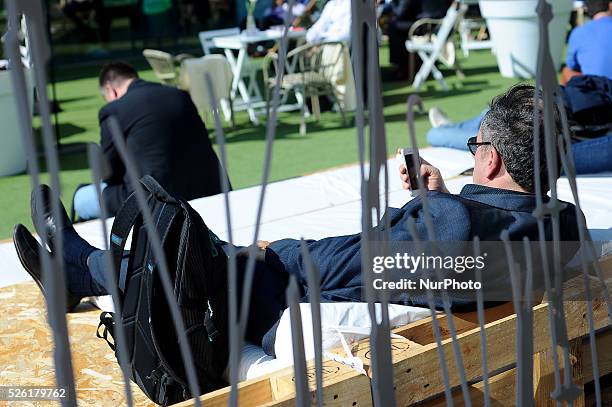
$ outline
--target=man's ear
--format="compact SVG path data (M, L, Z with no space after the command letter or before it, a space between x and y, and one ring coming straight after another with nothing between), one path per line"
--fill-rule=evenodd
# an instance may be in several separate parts
M110 97L110 101L113 101L117 99L118 97L118 93L116 88L110 84L106 84L105 87L106 92Z
M485 154L486 156L486 177L491 180L496 178L499 174L502 169L503 163L500 155L496 149L491 146L490 145Z

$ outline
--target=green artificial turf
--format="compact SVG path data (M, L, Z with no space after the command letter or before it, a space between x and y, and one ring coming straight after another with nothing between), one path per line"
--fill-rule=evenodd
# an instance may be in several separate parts
M280 113L273 151L270 176L271 181L286 179L333 167L359 161L355 126L343 127L339 114L324 111L319 123L309 120L306 136L299 136L299 112ZM56 69L57 97L63 110L59 115L61 144L64 152L60 155L62 192L63 202L69 202L76 185L91 182L85 151L69 153L77 146L99 141L97 113L103 102L98 90L97 81L98 65ZM454 120L468 119L481 112L485 104L517 80L503 78L499 75L494 57L487 51L471 52L469 58L462 60L465 76L464 81L458 80L453 71L443 71L451 91L443 92L436 81L430 79L419 93L426 109L438 105ZM265 146L265 127L252 125L243 111L236 114L235 129L225 128L228 162L228 170L233 187L237 189L261 183ZM0 178L0 240L8 238L15 223L23 223L31 227L29 209L30 180L26 174ZM399 146L409 146L406 121L406 99L414 90L406 83L383 83L383 101L388 153L392 154ZM426 145L425 134L430 126L426 115L416 117L416 130L420 146ZM143 61L136 61L143 79L155 80ZM386 47L381 47L381 66L387 66L388 52ZM215 136L211 123L207 123L213 143ZM42 180L47 183L48 175L43 172ZM195 183L199 174L194 174Z

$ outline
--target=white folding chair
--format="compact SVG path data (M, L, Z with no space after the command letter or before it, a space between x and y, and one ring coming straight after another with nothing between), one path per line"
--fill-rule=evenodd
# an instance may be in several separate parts
M470 50L493 49L493 42L489 39L479 39L479 37L484 37L484 33L486 32L486 23L484 18L471 18L466 16L459 21L459 32L461 40L461 47L464 57L468 58ZM467 6L474 5L478 5L478 0L461 0L462 3ZM475 36L477 37L473 39L472 32L477 29L480 32Z
M343 42L334 41L315 44L306 44L293 49L285 55L287 62L284 66L285 70L280 86L285 96L292 91L300 104L302 112L300 124L300 135L306 135L306 125L307 107L304 100L311 98L314 115L317 121L320 120L319 96L329 96L335 103L345 125L346 121L343 103L349 101L344 97L353 97L355 90L347 86L347 82L353 79L348 60L348 45ZM269 53L264 59L262 66L266 96L267 110L269 115L271 97L275 87L279 66L277 53ZM338 85L341 85L343 94L340 94Z
M197 58L184 59L181 65L181 72L179 80L179 84L181 88L188 91L198 111L206 115L211 113L213 109L213 104L209 92L206 76L208 74L211 78L213 90L218 107L223 111L226 121L231 122L234 126L233 117L233 111L230 91L233 78L233 75L230 63L225 56L218 54L212 54Z
M463 76L454 53L454 45L451 37L463 15L468 7L455 1L449 8L444 19L432 19L426 18L418 20L411 26L405 46L409 52L416 52L422 60L423 64L415 76L413 85L418 91L431 73L445 91L447 91L448 87L441 73L434 64L438 61L442 62L455 68L459 77ZM417 30L428 24L431 28L435 27L439 27L435 34L432 30L425 36L415 34Z

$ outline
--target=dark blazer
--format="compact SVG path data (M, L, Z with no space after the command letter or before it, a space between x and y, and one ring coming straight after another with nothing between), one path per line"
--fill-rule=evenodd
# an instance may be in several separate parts
M510 300L512 292L506 258L500 240L501 231L507 230L511 241L520 242L526 236L532 241L538 240L538 225L533 213L536 206L536 200L534 195L470 184L464 187L460 194L456 195L431 191L427 193L435 239L449 245L453 251L458 248L463 252L454 255L473 254L470 247L463 247L477 235L484 244L495 245L496 249L484 265L482 282L487 306L497 302ZM261 345L267 354L274 355L274 348L276 327L281 314L286 307L286 288L291 275L296 277L304 302L308 302L308 274L305 268L299 239L284 239L270 243L265 253L265 260L256 264L250 308L258 311L250 313L246 339ZM365 301L363 295L361 234L306 241L307 246L315 268L320 274L321 300L329 302L344 302ZM428 240L422 201L418 196L400 208L390 208L375 230L382 231L388 228L389 238L389 254L410 253L412 236L408 226L408 219L413 219L421 242ZM575 205L564 203L560 216L561 241L577 241L578 237ZM420 291L399 290L393 292L390 301L394 303L428 307L426 296ZM451 307L457 311L466 311L474 309L476 303L474 291L449 292ZM552 223L550 218L544 218L545 240L552 240ZM563 252L564 261L576 254L577 247L573 244L571 249ZM421 270L410 279L415 281L429 277ZM239 291L242 283L245 266L239 263ZM442 308L438 290L434 297L435 307ZM454 278L458 276L453 269L441 278ZM538 261L534 259L534 269L539 272ZM471 271L465 271L461 276L467 276ZM407 277L407 273L401 273L400 278ZM412 252L412 256L421 254Z
M413 22L422 18L443 18L453 1L451 0L399 0L393 3L393 11L397 19L396 20Z
M104 153L110 164L110 173L105 181L108 185L102 194L112 216L116 213L132 190L123 163L113 142L107 120L112 116L116 117L130 152L134 158L140 176L151 175L170 193L187 200L216 194L222 192L219 161L213 149L206 129L188 93L171 87L136 79L129 85L126 95L104 106L99 113L99 119L101 130L101 145Z
M538 225L533 213L536 206L535 195L471 184L465 186L459 195L428 191L429 208L432 219L435 240L450 242L467 242L478 236L481 241L500 241L502 231L508 231L510 241L522 241L526 236L531 241L538 241ZM362 259L360 234L347 236L333 237L308 242L308 247L314 263L321 275L321 286L322 296L329 301L360 301L363 287L361 271ZM390 253L403 253L411 249L406 243L413 239L408 226L408 218L413 219L421 241L428 240L422 201L418 196L401 208L390 208L376 230L385 230L389 224ZM297 276L300 282L306 282L307 272L304 268L299 240L285 239L271 243L266 252L266 260L275 267ZM486 276L492 285L501 287L509 294L510 278L507 269L501 270L507 263L503 246L498 244L494 263L487 263ZM578 235L575 205L564 202L560 215L561 241L572 242L579 240ZM552 240L552 223L549 218L544 218L545 240ZM408 305L428 305L424 299L407 298ZM460 297L450 299L455 306L473 305L473 301L462 302ZM563 253L565 262L569 261L577 249L573 244L570 251ZM491 269L496 269L497 276L492 274ZM453 271L451 275L442 277L454 277ZM455 245L454 249L463 249Z

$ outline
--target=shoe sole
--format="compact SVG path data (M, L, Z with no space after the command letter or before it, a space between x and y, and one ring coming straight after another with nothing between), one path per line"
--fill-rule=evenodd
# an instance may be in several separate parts
M32 221L37 234L43 239L43 233L47 234L47 228L43 225L43 230L39 230L38 225L37 219L35 219L35 213L39 216L43 216L40 212L47 204L49 200L50 192L49 187L42 183L37 189L32 192L30 199L30 212ZM52 244L50 239L48 235L47 236L47 245L51 251L53 251ZM38 204L37 195L40 195L40 203L42 207L38 209Z
M42 281L29 270L29 266L27 266L27 263L22 255L15 242L15 237L17 230L16 228L13 233L13 240L16 253L19 260L23 268L27 272L37 285L44 297L46 298L46 293ZM80 303L83 298L74 297L66 291L67 295L67 312L72 312Z
M37 285L43 294L44 295L46 295L45 292L42 282L40 281L38 277L33 274L29 269L29 267L26 262L21 253L16 242L16 237L17 229L16 227L13 233L13 239L14 245L17 255L18 258L22 266L34 281Z

